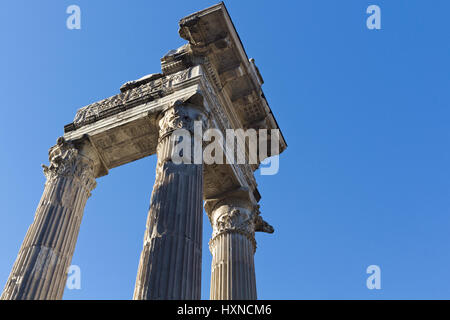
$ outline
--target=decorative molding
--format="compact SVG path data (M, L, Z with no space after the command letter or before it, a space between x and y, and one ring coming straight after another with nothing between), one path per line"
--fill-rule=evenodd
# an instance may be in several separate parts
M208 79L214 75L208 72L208 69L203 68L205 71L205 77L204 86L212 103L210 105L212 113L216 121L218 128L222 133L225 138L226 134L226 129L232 129L233 127L230 122L221 103L219 101L216 92L211 83ZM249 187L255 190L257 186L255 178L250 166L242 164L231 164L235 168L236 173L240 176L242 182L245 181ZM224 152L225 156L228 153Z
M163 77L159 74L151 74L140 79L125 83L121 88L121 93L116 95L89 105L78 110L74 119L73 123L69 124L65 126L65 132L69 132L102 119L107 118L134 107L163 97L169 95L175 91L173 87L189 78L191 74L191 68Z

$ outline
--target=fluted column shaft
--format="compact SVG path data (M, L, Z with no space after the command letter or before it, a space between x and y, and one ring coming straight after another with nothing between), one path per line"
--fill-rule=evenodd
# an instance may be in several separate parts
M254 248L252 242L245 235L238 233L232 232L230 233L223 233L215 237L211 244L211 252L213 256L211 275L211 285L210 300L255 300L257 297L254 258Z
M257 300L256 281L254 259L254 255L256 248L255 231L273 232L273 228L263 220L259 214L259 206L253 203L250 199L246 197L247 192L238 192L238 194L233 196L228 195L219 200L208 201L206 206L208 215L213 228L213 234L210 243L210 250L213 256L211 270L211 281L210 300Z
M43 166L47 179L42 197L36 211L34 220L28 230L2 295L0 299L46 299L61 299L63 295L67 277L67 272L71 262L85 205L90 193L96 184L94 176L92 160L80 154L72 144L60 138L55 146L50 149L49 153L50 167Z
M180 141L181 136L193 146L195 138L191 136L194 130L194 122L199 121L202 127L205 122L205 116L199 108L185 103L176 105L164 113L159 123L160 127L160 139L157 149L158 159L155 182L151 198L144 240L143 250L141 254L134 294L134 299L155 300L182 299L180 300L200 299L201 287L202 220L203 186L203 164L193 163L194 149L184 150L182 163L175 163L173 156L174 148L174 141Z

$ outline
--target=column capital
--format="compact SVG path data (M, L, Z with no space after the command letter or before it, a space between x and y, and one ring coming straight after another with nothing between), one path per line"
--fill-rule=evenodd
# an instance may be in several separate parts
M63 137L57 139L57 144L49 149L49 166L42 165L44 173L48 181L52 181L61 176L74 177L83 187L89 193L95 188L96 184L94 172L94 161L85 155L83 155L75 145L70 141L66 141Z
M186 99L182 99L178 100L172 105L160 114L158 122L160 131L159 134L160 140L169 135L177 129L183 129L187 130L191 133L194 133L195 124L196 120L201 122L202 131L208 127L209 115L203 104L203 96L199 93L195 93L195 94Z
M85 205L90 195L90 191L95 187L96 183L94 175L94 162L91 157L95 156L88 141L84 140L76 141L67 141L63 138L59 138L56 145L49 149L49 166L43 166L47 179L41 199L35 213L33 222L27 232L2 295L0 299L62 299L67 276L67 269L70 265L72 257L74 252Z
M213 258L211 266L211 299L227 300L232 299L245 300L249 299L253 300L257 299L255 270L254 263L254 255L256 248L255 231L273 232L273 228L261 218L258 204L247 188L239 188L210 199L206 200L205 207L214 230L209 245Z
M226 233L239 233L247 237L253 245L254 250L256 250L255 232L261 232L274 233L274 228L269 224L263 220L260 214L259 206L249 192L247 188L241 188L225 193L214 199L208 199L205 203L205 209L207 213L213 229L212 237L210 241L210 248L214 243L215 239L220 235Z

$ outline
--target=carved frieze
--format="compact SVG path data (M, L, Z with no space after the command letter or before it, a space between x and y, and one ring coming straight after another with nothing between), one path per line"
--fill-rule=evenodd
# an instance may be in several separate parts
M152 74L137 80L126 82L121 88L121 93L106 99L91 104L78 110L74 119L73 123L65 126L65 132L69 132L77 129L85 125L90 124L102 119L112 116L141 104L155 100L163 97L174 92L173 86L188 79L190 74L191 69L186 69L179 72L164 77L159 74Z

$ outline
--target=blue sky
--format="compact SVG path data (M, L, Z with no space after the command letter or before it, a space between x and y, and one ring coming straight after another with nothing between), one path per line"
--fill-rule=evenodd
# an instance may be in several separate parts
M356 0L230 1L226 4L248 54L255 59L265 80L264 91L289 146L281 156L279 174L272 176L258 176L262 215L275 227L275 234L257 234L258 247L255 258L259 299L450 299L450 235L450 154L449 150L450 82L449 2L445 0L371 1ZM0 2L0 77L2 154L0 161L4 176L0 180L0 284L3 288L42 193L45 180L39 164L48 162L47 151L63 133L63 126L71 122L78 108L117 93L123 82L160 71L160 58L168 51L185 43L177 33L179 18L212 5L215 1L126 1L14 1ZM131 299L142 243L156 160L154 156L111 170L107 177L102 177L87 204L72 264L80 265L82 274L82 290L66 290L64 299ZM202 297L208 299L211 257L207 244L212 230L205 215ZM72 4L80 5L82 15L82 30L67 30L65 9ZM381 290L367 290L366 285L366 268L373 263L381 268ZM366 8L372 4L380 5L382 30L368 30Z

